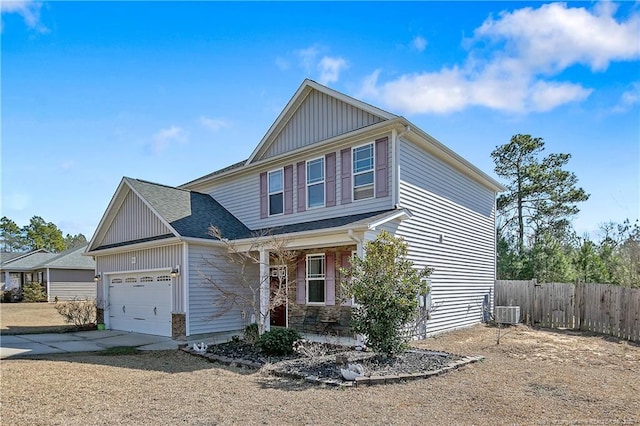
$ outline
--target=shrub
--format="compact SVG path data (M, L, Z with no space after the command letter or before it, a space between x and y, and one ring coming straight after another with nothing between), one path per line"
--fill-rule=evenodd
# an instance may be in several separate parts
M26 302L41 302L46 301L47 296L45 290L41 284L37 282L31 282L23 286L23 300Z
M94 324L96 320L96 305L94 301L90 300L72 300L72 301L56 304L55 308L59 314L63 316L66 323L72 324L79 328Z
M302 337L299 332L293 329L285 328L278 328L264 333L263 335L258 338L257 345L261 351L269 355L288 355L294 353L294 343Z
M354 297L358 304L353 311L351 321L353 331L366 336L368 346L375 351L392 355L405 349L408 338L403 332L403 328L417 317L419 304L417 296L426 294L430 290L423 278L430 276L431 268L416 269L411 261L407 259L408 246L401 238L397 238L385 231L381 231L376 240L365 243L366 258L362 259L358 257L351 258L351 269L341 269L348 279L342 283L344 294L348 297Z
M21 289L17 288L12 288L14 289L3 290L0 297L2 302L5 303L18 302L22 300L22 293Z
M244 339L247 343L251 343L252 344L256 343L259 337L259 331L258 324L256 323L252 323L245 327L244 332Z

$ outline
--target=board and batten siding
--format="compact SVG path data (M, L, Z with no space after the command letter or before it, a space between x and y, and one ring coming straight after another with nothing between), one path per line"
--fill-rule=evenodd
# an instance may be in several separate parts
M172 232L167 227L144 203L134 192L129 191L123 203L101 242L97 245L105 245L147 238L167 234Z
M340 150L323 152L319 154L292 157L266 169L235 177L231 179L215 183L209 188L203 191L209 194L241 221L250 229L257 229L281 226L289 224L305 222L376 211L386 210L393 208L391 196L392 178L391 168L392 156L391 133L371 139L366 139L352 146L357 146L372 143L384 136L388 136L387 149L387 186L389 195L381 197L355 201L343 204L340 194L342 193L342 181L341 177L342 165ZM260 212L260 173L291 165L295 165L299 162L313 159L334 152L336 156L336 171L335 175L336 195L335 206L307 209L299 213L295 207L292 214L285 214L262 219ZM293 206L298 206L298 193L297 189L299 179L298 168L293 166Z
M182 244L169 245L140 250L128 251L115 254L96 256L96 271L102 275L98 288L98 295L102 296L103 285L108 278L105 274L115 273L140 272L151 270L156 270L165 269L169 271L174 267L179 265L182 269ZM172 280L172 311L178 313L185 312L185 305L183 287L183 273Z
M265 152L260 158L267 159L302 147L365 127L386 120L382 118L316 90L312 90Z
M96 284L92 279L90 282L49 282L49 288L48 301L51 302L55 300L63 301L72 300L95 300L97 295Z
M238 283L238 276L228 271L240 269L237 265L229 265L228 261L221 248L189 244L189 322L188 335L218 332L239 331L249 324L254 309L250 306L240 307L236 305L226 310L225 300L210 282L211 280L237 294L244 290ZM255 283L259 283L259 270L256 264L255 267L248 267L245 274L255 274ZM247 291L246 295L251 294Z
M399 148L400 178L400 204L412 211L412 218L399 224L396 230L396 235L402 236L409 246L409 258L418 267L428 266L434 269L431 279L432 289L432 317L427 326L427 333L435 333L474 324L482 320L482 303L485 295L493 292L495 277L495 193L457 170L449 166L412 143L401 140Z

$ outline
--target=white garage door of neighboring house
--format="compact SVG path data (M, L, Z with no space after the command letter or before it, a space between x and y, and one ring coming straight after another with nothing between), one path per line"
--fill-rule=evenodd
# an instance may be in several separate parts
M171 290L172 278L168 272L109 275L109 325L111 329L166 336L171 336Z

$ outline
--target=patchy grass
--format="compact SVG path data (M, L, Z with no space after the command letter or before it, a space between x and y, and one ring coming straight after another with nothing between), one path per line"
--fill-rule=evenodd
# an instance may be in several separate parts
M8 359L0 364L2 383L0 414L4 424L275 424L363 424L376 425L399 424L441 425L446 424L640 424L640 347L623 341L578 333L537 330L522 326L503 336L499 346L495 345L495 329L480 325L419 342L420 347L467 355L484 355L486 360L433 378L397 384L341 390L310 385L303 381L283 379L257 372L218 365L180 351L144 351L128 356L102 355L91 353L41 356L30 359Z
M119 347L114 347L106 349L102 351L98 352L98 355L107 356L111 356L134 355L138 355L141 351L135 347L123 346L117 346Z
M63 317L56 311L54 303L30 303L23 302L19 303L0 303L0 334L7 335L45 333L55 333L78 330L75 326L66 324Z

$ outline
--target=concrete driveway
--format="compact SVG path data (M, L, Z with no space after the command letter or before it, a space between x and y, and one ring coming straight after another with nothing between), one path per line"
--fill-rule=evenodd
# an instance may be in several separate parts
M177 349L179 344L184 344L184 341L177 341L167 337L111 330L87 331L68 333L15 335L0 335L0 359L47 354L95 351L100 351L108 348L125 346L134 347L143 350L166 350Z

